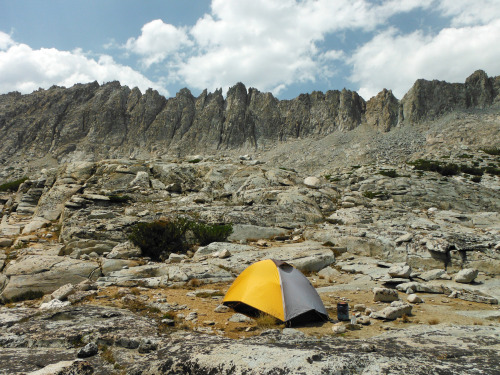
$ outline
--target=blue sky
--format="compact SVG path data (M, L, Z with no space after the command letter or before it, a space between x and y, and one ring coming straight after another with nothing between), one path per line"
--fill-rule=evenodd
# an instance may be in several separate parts
M143 93L150 86L169 98L185 86L197 95L206 87L210 92L222 87L224 91L237 82L271 93L281 99L290 99L307 92L346 88L357 91L367 100L384 88L392 89L397 98L401 98L418 78L463 82L474 70L483 69L490 76L500 75L500 0L197 0L69 0L0 0L0 94L16 90L25 93L55 85L70 87L75 83L119 81L124 85L139 87Z

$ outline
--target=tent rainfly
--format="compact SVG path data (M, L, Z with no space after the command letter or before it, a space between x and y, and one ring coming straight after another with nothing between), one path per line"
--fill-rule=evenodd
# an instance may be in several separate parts
M231 307L238 311L251 315L257 315L260 311L268 314L289 325L315 321L328 321L328 314L318 294L307 278L298 270L289 264L278 260L267 259L255 263L246 268L235 280L224 297L223 304Z

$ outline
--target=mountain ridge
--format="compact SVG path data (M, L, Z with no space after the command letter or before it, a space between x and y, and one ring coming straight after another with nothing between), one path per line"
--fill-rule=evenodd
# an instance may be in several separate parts
M364 125L382 132L388 132L399 126L416 124L432 120L457 109L487 108L500 102L500 76L490 77L480 69L466 79L465 83L451 83L419 79L401 100L396 99L390 90L385 89L367 102L353 90L330 90L325 93L314 91L291 100L278 100L270 93L264 93L239 83L229 89L225 99L221 89L209 94L205 89L197 98L187 89L182 89L174 97L167 99L151 88L143 94L136 88L131 89L115 81L102 85L96 82L76 85L70 88L53 87L24 95L16 92L0 95L0 137L4 140L0 146L3 164L14 158L29 160L47 157L62 161L128 157L156 157L167 154L184 155L191 153L211 153L228 150L255 151L268 149L281 142L310 137L322 137L338 131L345 132Z

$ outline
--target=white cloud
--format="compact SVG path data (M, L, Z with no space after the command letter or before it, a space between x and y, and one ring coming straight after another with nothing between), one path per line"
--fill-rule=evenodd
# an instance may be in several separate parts
M130 51L143 56L142 60L147 68L152 64L160 62L170 55L174 54L183 47L192 45L185 31L170 24L167 24L158 19L145 24L142 28L142 33L137 39L133 38L128 39L125 48Z
M0 31L0 51L3 50L5 50L15 43L14 42L11 37L10 35Z
M376 36L372 40L361 47L355 52L350 60L353 67L352 81L360 84L359 92L366 100L376 94L384 88L392 89L396 97L401 98L411 87L418 78L445 80L451 82L463 82L466 77L478 69L483 69L490 75L500 74L500 50L497 46L500 33L500 19L489 24L480 26L442 29L436 36L426 34L420 31L405 35L401 35L394 29L390 29Z
M344 56L341 51L321 51L319 45L329 33L350 29L372 30L395 14L429 6L433 0L391 0L374 3L367 0L212 0L211 13L203 16L187 32L157 19L143 26L141 37L129 39L126 46L128 50L141 56L146 66L167 60L170 79L184 82L192 88L213 90L220 87L225 89L239 81L266 91L271 91L276 94L291 84L331 77L336 74L336 65Z
M143 92L150 87L155 88L163 94L168 95L167 90L149 80L140 73L129 67L118 64L109 56L103 55L97 60L87 57L81 50L67 51L62 51L52 48L35 50L24 44L15 43L11 38L5 38L5 33L0 33L0 92L19 91L23 93L29 93L41 87L47 88L53 85L68 86L78 83L90 82L96 80L101 83L115 80L119 80L122 84L132 87L138 86Z
M452 17L452 26L467 26L490 23L490 22L500 18L500 5L498 0L476 0L472 2L469 0L439 0L438 8L445 16Z

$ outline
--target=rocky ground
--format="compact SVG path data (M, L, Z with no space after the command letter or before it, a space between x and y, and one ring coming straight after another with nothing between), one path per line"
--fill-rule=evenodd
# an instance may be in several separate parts
M457 112L417 127L398 127L385 134L361 126L349 132L331 134L320 139L297 140L257 154L195 155L183 158L165 156L154 160L119 159L75 162L53 166L45 164L3 168L0 172L5 181L27 176L16 191L0 191L0 327L0 374L146 374L223 373L232 374L339 373L384 374L499 374L500 330L500 177L494 172L500 168L500 157L481 150L499 146L491 143L500 130L499 114L491 109L483 112ZM219 305L233 279L248 265L265 258L283 259L304 272L318 291L333 321L291 329L264 319L249 319ZM164 262L153 262L127 240L133 224L178 216L214 223L232 223L234 230L228 241L193 247L188 254L174 255ZM411 162L418 158L491 170L478 178L464 172L451 176L417 169ZM349 302L353 322L336 322L336 304L341 301Z

